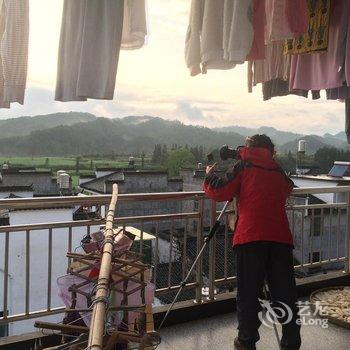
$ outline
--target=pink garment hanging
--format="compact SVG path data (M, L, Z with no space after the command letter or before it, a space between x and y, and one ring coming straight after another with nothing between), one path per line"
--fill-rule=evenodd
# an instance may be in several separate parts
M332 3L332 8L330 21L328 50L325 52L309 54L292 55L291 71L290 76L290 89L314 90L329 89L340 87L345 84L350 85L350 38L348 32L350 13L350 0L334 0Z
M253 71L252 83L254 86L260 83L263 83L275 79L281 79L287 82L289 78L290 66L290 55L283 55L283 42L273 42L265 45L265 54L266 56L264 60L256 60L252 63Z
M266 27L265 38L266 42L273 41L279 41L300 36L301 34L306 33L308 25L308 12L306 0L266 0Z
M308 24L308 13L307 0L287 0L285 10L286 19L290 29L294 36L297 37L307 32Z
M265 58L264 34L264 30L266 22L265 4L265 0L253 0L253 22L254 36L252 46L250 51L247 56L247 60L261 60Z

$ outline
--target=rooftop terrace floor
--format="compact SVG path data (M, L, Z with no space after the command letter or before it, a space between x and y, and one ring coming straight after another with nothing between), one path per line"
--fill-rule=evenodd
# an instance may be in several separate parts
M164 328L161 330L162 342L158 348L160 350L172 350L211 349L224 350L233 349L233 345L234 339L237 334L237 317L236 313L227 314L203 319L197 321L184 323ZM350 330L329 323L328 328L325 329L320 326L302 326L301 330L302 338L302 345L301 350L346 350L350 349ZM259 330L261 339L257 344L257 350L271 350L278 349L274 331L266 326L262 325ZM278 325L279 333L281 335L281 329Z

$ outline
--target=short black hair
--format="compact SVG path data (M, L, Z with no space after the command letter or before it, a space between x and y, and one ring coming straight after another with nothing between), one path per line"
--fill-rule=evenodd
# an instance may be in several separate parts
M272 141L267 135L263 134L256 134L252 136L247 138L247 143L249 147L256 147L265 148L271 151L272 155L274 153L275 147L275 146Z

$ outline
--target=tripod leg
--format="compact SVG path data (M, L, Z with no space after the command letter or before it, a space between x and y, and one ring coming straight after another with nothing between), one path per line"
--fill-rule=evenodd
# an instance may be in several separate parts
M220 225L220 220L221 218L224 214L227 208L230 201L227 201L224 206L219 215L215 223L211 229L207 237L205 238L204 243L194 262L189 271L187 275L181 284L179 289L174 299L170 305L158 329L159 330L161 329L163 325L174 305L180 294L182 290L186 285L187 281L204 251L206 246L207 246L210 241L215 234Z
M209 242L209 241L210 240L206 241L205 242L196 258L187 275L181 284L179 289L175 297L169 307L158 329L160 330L162 327L169 314L172 309L182 290L186 285L187 281L189 278L197 263L205 249L205 248Z
M281 350L281 343L276 323L277 319L274 313L273 314L273 325L274 331L278 345L279 349ZM267 289L267 284L265 280L263 287L264 294L266 299L267 300L271 303L270 299L268 298Z

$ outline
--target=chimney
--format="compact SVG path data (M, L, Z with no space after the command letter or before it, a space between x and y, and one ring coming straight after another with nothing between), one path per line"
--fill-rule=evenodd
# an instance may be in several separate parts
M304 154L306 153L306 146L307 142L304 140L299 140L298 145L298 152Z
M134 157L130 156L132 157L129 157L129 165L128 166L132 168L135 167L135 162Z
M70 189L70 175L66 173L61 173L59 176L59 185L60 189Z

